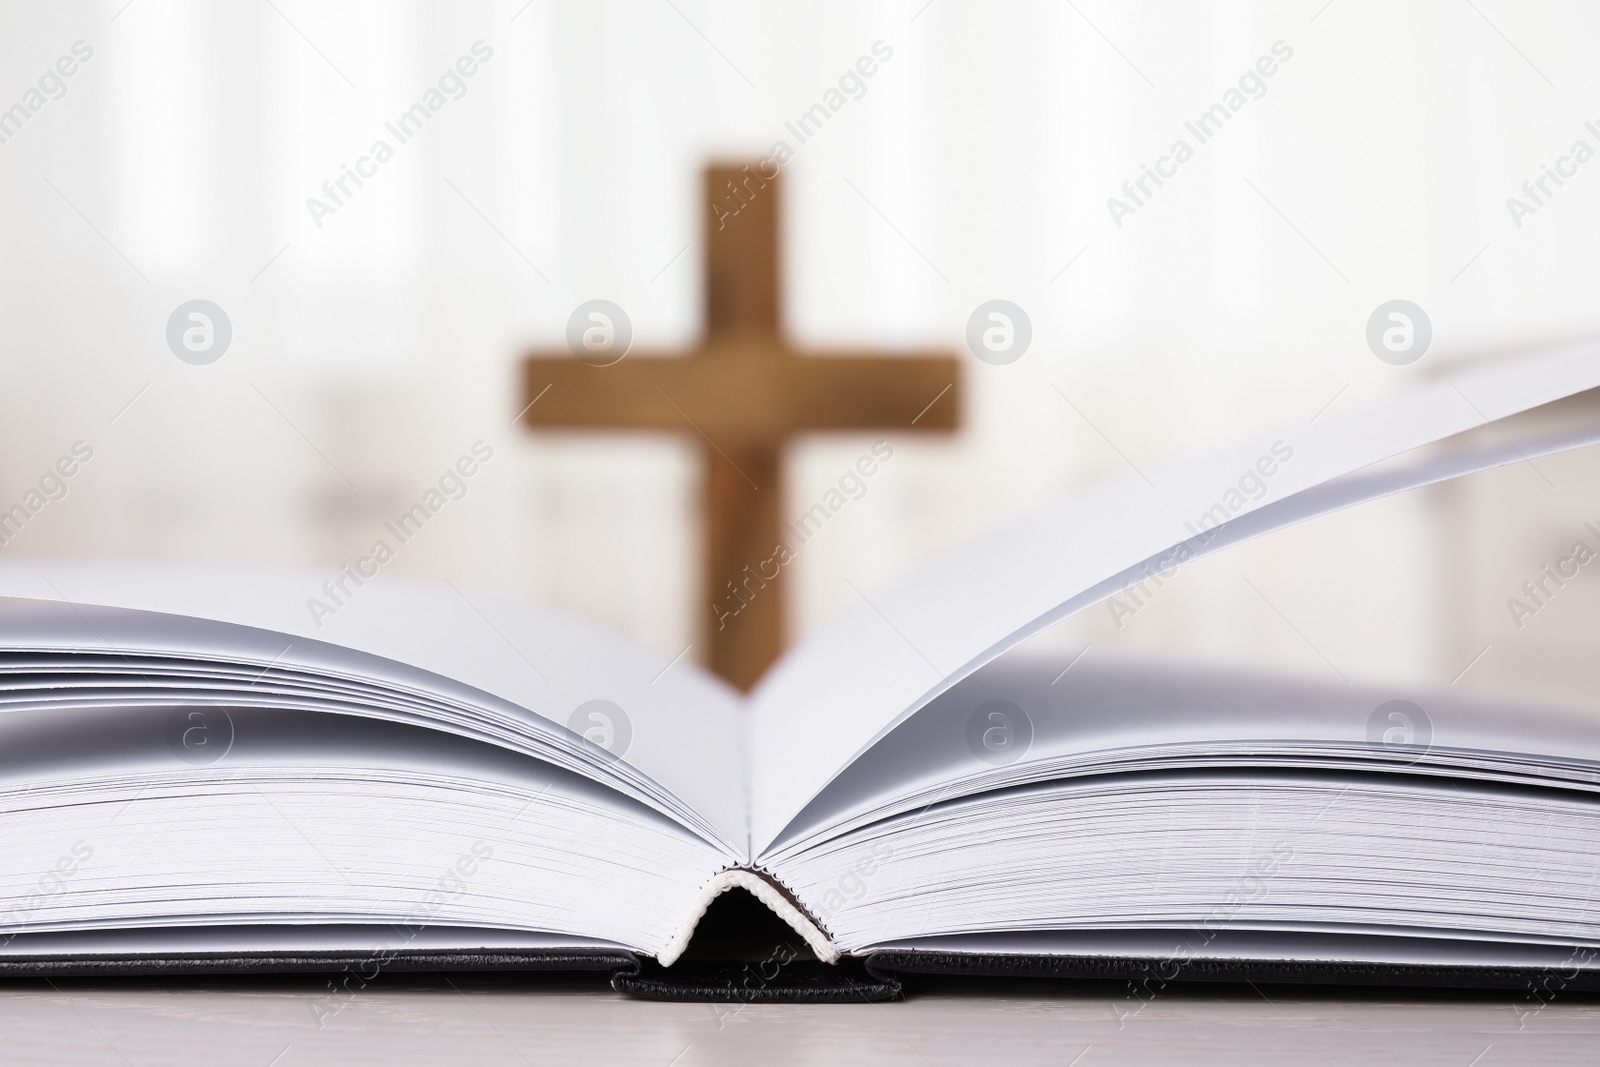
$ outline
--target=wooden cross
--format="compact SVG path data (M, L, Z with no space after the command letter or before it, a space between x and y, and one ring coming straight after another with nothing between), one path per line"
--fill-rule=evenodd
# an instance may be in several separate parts
M689 358L654 358L635 352L609 366L593 366L569 352L531 352L524 365L524 423L540 428L683 430L701 445L705 463L703 604L710 668L741 689L750 688L782 650L784 568L771 561L780 542L797 551L794 537L785 535L781 453L786 440L802 431L892 429L897 432L954 430L958 409L958 362L952 354L884 355L850 352L803 356L786 347L780 330L779 181L751 166L707 168L706 176L704 341Z

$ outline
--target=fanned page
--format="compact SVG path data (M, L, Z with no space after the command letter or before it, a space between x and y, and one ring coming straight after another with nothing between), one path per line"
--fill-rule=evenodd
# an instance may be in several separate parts
M1153 560L1168 565L1321 513L1458 474L1525 458L1530 447L1549 452L1588 442L1584 430L1546 443L1425 456L1426 446L1600 386L1600 347L1588 342L1519 360L1462 368L1458 373L1360 405L1337 406L1310 422L1278 429L1208 453L1146 468L1148 479L1130 478L1073 494L929 563L884 589L867 592L861 603L785 656L752 696L749 728L752 849L761 859L811 827L796 824L797 816L850 764L893 727L1006 650L1059 619L1110 595ZM1268 488L1254 500L1237 491L1241 477L1253 472Z
M330 594L326 584L342 576L308 572L246 572L184 567L127 567L42 561L0 564L0 595L55 606L48 628L37 611L26 615L8 641L63 650L102 649L114 654L161 653L215 654L268 669L304 665L338 673L379 677L412 690L470 687L506 703L504 711L534 736L605 730L601 743L619 758L600 767L633 794L691 826L736 861L747 856L748 837L739 700L734 692L704 672L595 625L450 585L427 587L384 576L359 586L347 579ZM581 710L592 701L608 701L593 728ZM103 616L81 609L114 608L126 614ZM312 611L312 603L337 604L335 611Z
M984 666L910 717L829 785L817 803L836 803L826 829L768 860L775 875L817 916L840 951L862 953L884 945L928 951L1067 953L1083 950L1158 959L1211 948L1219 931L1261 959L1323 959L1333 950L1352 960L1428 963L1441 938L1471 949L1460 962L1482 967L1511 945L1600 946L1592 889L1600 872L1600 732L1585 712L1442 693L1367 687L1333 680L1305 680L1101 652L1064 673L1059 659L1017 651ZM975 709L1022 711L1030 741L1022 759L975 759L967 740ZM891 782L901 795L854 811L838 811L838 792L867 797Z

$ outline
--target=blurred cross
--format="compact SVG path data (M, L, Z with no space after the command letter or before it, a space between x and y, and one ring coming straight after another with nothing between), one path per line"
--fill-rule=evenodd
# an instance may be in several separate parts
M899 432L953 430L958 412L958 362L952 354L889 355L841 351L801 356L783 343L780 312L779 180L749 167L709 167L705 176L705 330L702 345L685 359L637 355L603 367L579 360L572 352L531 353L524 365L524 422L538 428L682 430L702 446L705 472L703 600L710 668L741 689L750 688L782 650L785 571L775 550L799 548L784 536L781 452L788 439L804 431L890 429Z

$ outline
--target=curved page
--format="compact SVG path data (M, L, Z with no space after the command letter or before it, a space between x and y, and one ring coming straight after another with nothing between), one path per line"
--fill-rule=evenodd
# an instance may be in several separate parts
M313 618L307 600L331 601L323 585L329 576L310 572L250 572L181 567L41 562L0 564L0 596L157 612L283 633L282 663L295 661L294 642L336 645L448 678L505 700L565 730L574 721L578 731L610 729L604 746L695 810L741 854L748 843L738 701L732 690L689 663L677 662L638 643L580 620L451 586L429 587L383 576L356 589L348 580L339 610ZM596 699L609 702L603 723L578 710ZM204 655L210 649L191 647L171 651ZM194 644L204 644L203 627L192 630Z
M816 794L873 741L923 704L1031 634L1062 617L1064 605L1075 611L1119 588L1111 580L1214 527L1252 514L1289 497L1482 425L1600 386L1600 346L1587 343L1492 367L1464 369L1452 379L1390 395L1362 407L1334 408L1312 421L1147 470L1150 480L1125 480L1079 492L961 547L879 591L785 657L752 696L750 731L753 851L761 855ZM1254 500L1239 492L1240 479L1250 473L1267 488ZM1374 478L1372 497L1402 487ZM1299 520L1290 509L1277 525Z
M197 761L178 755L171 704L118 705L102 707L55 707L0 713L0 838L6 841L6 884L0 898L0 937L57 930L256 924L369 924L377 936L385 924L500 928L605 940L656 953L664 951L704 882L727 861L724 853L674 819L582 776L499 747L428 728L352 715L244 705L229 706L225 730L213 717L205 729L228 746ZM70 852L77 862L61 868L56 859ZM64 871L50 883L40 871Z
M1091 587L1036 622L1031 631L1047 626L1152 576L1169 574L1175 567L1270 532L1344 508L1498 466L1600 443L1600 427L1582 425L1532 440L1498 439L1486 445L1470 445L1457 439L1401 462L1376 465L1293 495L1208 531ZM994 787L984 776L971 777L972 758L961 730L944 737L924 721L948 697L1004 665L1008 657L1003 655L945 690L878 737L806 805L762 855L769 862L804 845L814 833L832 834L854 815L890 804L897 797L915 796L919 781L935 780L940 797L949 798ZM1030 753L1037 758L1046 751L1037 741ZM1521 750L1515 743L1507 751Z
M1090 775L1202 768L1286 768L1447 775L1454 781L1497 780L1600 791L1600 723L1583 711L1461 696L1452 692L1350 685L1105 653L1083 659L1064 675L1059 661L1013 651L969 676L909 717L849 766L819 794L765 857L773 863L880 820L981 793ZM995 765L975 757L967 739L974 711L996 702L1013 705L1027 716L1030 740L1024 757ZM1419 708L1426 717L1427 742L1416 746L1376 744L1369 735L1376 710L1399 698Z

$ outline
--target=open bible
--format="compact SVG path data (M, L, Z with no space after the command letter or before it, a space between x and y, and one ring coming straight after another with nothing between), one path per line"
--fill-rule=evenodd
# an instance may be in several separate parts
M463 588L299 574L17 561L0 565L0 974L486 967L613 969L623 987L654 995L719 995L717 988L674 983L703 916L725 890L745 891L785 925L815 968L856 976L838 986L786 987L775 966L760 986L769 996L890 996L899 974L921 971L1521 985L1547 971L1574 985L1600 978L1600 721L1570 712L1434 693L1389 692L1104 656L1040 659L1016 647L1058 620L1215 551L1313 517L1481 470L1600 441L1600 425L1530 417L1600 385L1600 348L1582 345L1474 368L1357 406L1069 496L916 569L792 650L746 699L695 666L580 621ZM337 613L307 612L328 581L341 591Z

